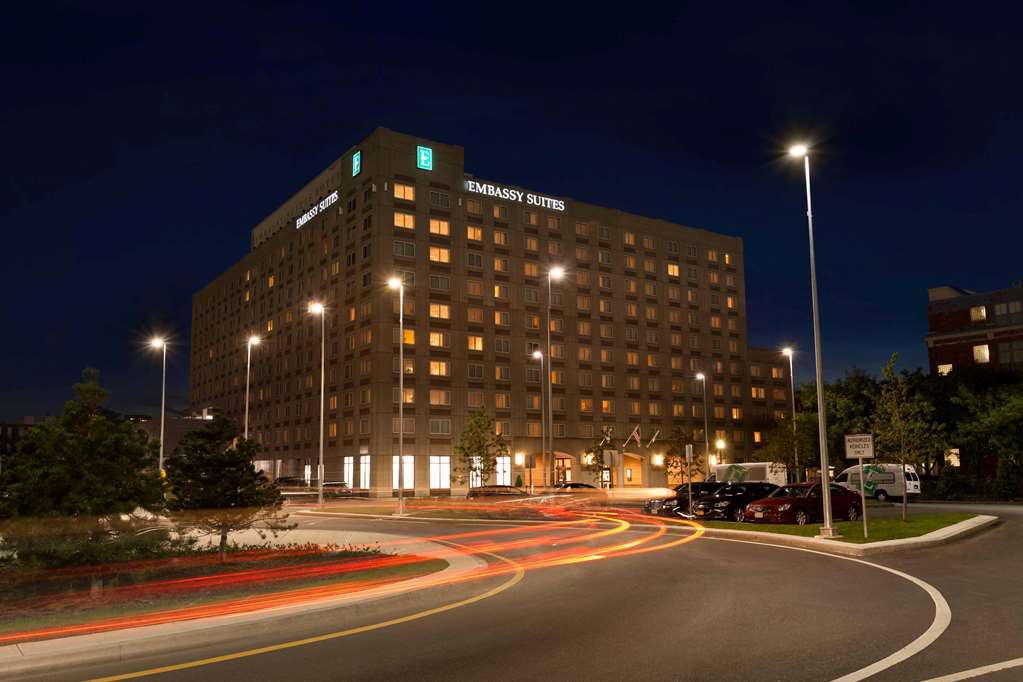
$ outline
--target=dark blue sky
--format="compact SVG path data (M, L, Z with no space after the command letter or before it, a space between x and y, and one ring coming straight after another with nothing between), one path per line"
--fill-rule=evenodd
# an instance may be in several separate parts
M741 236L745 239L750 340L758 345L797 344L801 379L813 376L804 195L798 168L780 156L788 141L804 137L815 143L814 195L826 373L835 377L854 365L875 371L897 350L907 366L925 365L926 288L946 282L976 289L999 288L1020 278L1022 194L1017 171L1023 150L1018 17L985 12L980 5L921 3L816 3L739 3L650 11L563 10L547 5L476 3L450 10L372 3L381 10L353 10L350 3L177 4L166 13L104 3L37 5L7 12L2 33L4 176L0 189L4 332L0 337L0 419L57 410L84 365L100 368L116 409L157 411L160 365L141 345L152 330L169 331L178 341L170 358L169 405L186 408L190 295L246 253L250 228L347 147L379 125L465 146L467 170L484 177Z

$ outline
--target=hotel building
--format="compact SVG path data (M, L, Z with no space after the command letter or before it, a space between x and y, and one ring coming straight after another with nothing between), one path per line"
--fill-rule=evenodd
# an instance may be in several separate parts
M582 454L609 426L618 439L637 434L619 454L612 473L615 486L665 485L662 456L674 425L684 427L704 439L704 394L696 373L705 373L710 438L725 440L724 461L756 461L755 449L774 420L789 417L788 364L779 353L748 348L742 239L479 178L466 172L463 148L379 128L349 150L251 230L251 251L193 297L191 399L194 408L218 407L240 424L245 404L246 340L255 333L263 342L252 351L250 434L262 444L260 467L276 476L315 476L319 448L321 319L307 312L311 300L325 305L325 481L340 480L369 495L392 495L398 482L398 401L403 399L405 489L417 495L463 493L454 446L469 413L484 406L510 449L491 483L541 483L541 369L532 352L547 352L549 323L553 440L558 478L593 482L582 466ZM397 293L386 286L392 276L405 281L404 336L399 336ZM564 267L565 277L548 287L548 272L554 266ZM404 371L404 395L399 395L398 372ZM399 344L404 344L404 367L399 366Z

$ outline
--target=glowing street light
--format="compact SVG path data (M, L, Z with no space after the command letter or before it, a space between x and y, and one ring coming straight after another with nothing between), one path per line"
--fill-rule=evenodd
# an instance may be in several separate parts
M155 337L151 339L149 344L152 349L162 351L162 379L160 421L159 456L158 461L158 471L161 478L165 476L164 469L164 443L165 421L166 376L167 344L166 340L161 337Z
M320 430L318 468L318 504L322 506L324 500L323 493L324 471L324 448L325 426L324 421L325 411L325 306L321 302L311 301L308 306L308 312L313 315L319 316L321 321L321 384L320 407Z
M822 499L824 524L821 530L821 537L837 537L838 533L832 526L832 512L830 502L827 443L826 413L824 400L821 340L815 257L810 178L809 150L806 144L796 144L789 148L789 156L803 159L804 164L809 244L813 327L814 335L819 431Z
M547 431L549 435L548 442L550 453L548 467L545 459L545 487L553 483L554 471L553 423L552 380L551 347L551 317L552 281L561 281L565 275L565 268L559 265L553 265L548 271L548 288L546 326L546 357L548 361L546 371L547 403ZM550 473L548 477L546 472L549 468Z
M794 463L796 482L800 482L801 477L800 473L798 451L798 445L797 422L793 362L794 350L788 346L782 349L782 354L788 358L790 367L790 384L792 411L793 448L794 456Z
M545 483L548 479L547 466L547 452L545 404L543 383L541 389L540 395L541 401L541 447L543 466L543 474ZM532 357L540 363L540 374L543 378L544 358L543 352L538 349L533 351Z
M251 357L253 347L258 345L261 341L260 337L253 335L248 338L247 345L246 385L245 392L245 400L244 423L243 436L247 441L249 430L249 415L250 393Z
M700 372L695 375L696 379L701 382L702 388L704 407L704 426L705 454L705 459L707 466L707 475L705 480L709 480L711 471L710 464L709 421L707 399L706 374Z
M404 516L404 499L403 495L404 485L404 466L403 449L404 419L403 414L404 402L404 376L405 372L404 361L404 326L403 322L404 308L404 284L402 279L398 277L392 277L387 280L388 289L397 290L399 297L399 403L398 408L399 412L398 477L398 516Z

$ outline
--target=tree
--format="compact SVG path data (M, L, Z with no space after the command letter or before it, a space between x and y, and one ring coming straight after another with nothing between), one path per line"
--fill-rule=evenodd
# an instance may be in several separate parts
M602 474L612 463L606 460L605 451L610 450L620 451L619 439L613 437L610 430L605 429L601 436L596 439L584 452L581 462L583 469L591 473L603 488L603 481Z
M470 414L466 424L455 447L455 451L459 456L456 470L460 483L468 483L471 488L474 483L484 485L497 468L497 458L507 456L508 449L502 437L495 433L494 418L482 407Z
M897 375L894 370L898 355L894 353L883 369L883 377L877 402L874 420L874 431L877 451L898 461L904 471L906 465L919 463L925 453L944 450L944 427L933 419L934 409L921 392L913 389L911 376L905 371ZM908 495L902 495L902 520L907 521ZM905 478L902 483L905 487Z
M282 512L283 498L277 486L254 468L253 460L259 449L258 442L240 438L237 426L217 411L213 419L202 428L188 433L165 463L168 486L168 507L175 522L182 531L194 530L212 536L219 536L220 558L226 558L229 532L249 529L257 530L261 538L295 526L286 522L287 515Z
M701 471L704 464L703 449L697 445L703 441L696 441L694 429L681 425L675 425L667 441L668 447L665 457L665 467L669 483L673 480L681 480L688 483L689 473L693 471ZM693 454L691 464L687 467L686 459L686 445L692 445Z
M1023 467L1023 386L1016 384L995 387L982 391L960 386L957 394L951 401L965 411L965 418L959 422L956 436L961 446L975 463L984 458L996 460L992 494L1000 499L1018 497L1020 472Z
M773 464L783 467L794 476L798 470L819 467L819 447L817 441L816 412L812 413L802 413L797 416L795 433L791 419L777 420L775 425L764 434L764 446L758 451L761 457ZM798 441L798 467L794 446Z
M108 393L99 386L99 371L85 369L80 383L74 385L76 398L66 403L61 416L29 429L18 445L16 454L5 461L0 480L0 550L14 552L19 561L50 566L96 563L107 560L140 558L161 549L169 536L161 531L139 533L154 528L152 512L159 512L163 503L157 466L157 445L131 423L112 419L103 408Z

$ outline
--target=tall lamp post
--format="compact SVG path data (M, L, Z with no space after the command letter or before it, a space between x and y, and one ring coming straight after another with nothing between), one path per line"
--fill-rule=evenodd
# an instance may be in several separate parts
M717 439L715 442L715 447L717 451L716 460L716 464L723 464L723 457L722 453L726 446L725 440L721 439Z
M246 382L245 395L244 427L243 436L247 441L249 432L249 418L251 362L252 348L260 343L260 337L254 335L249 337L247 344Z
M709 480L711 471L710 465L709 421L708 412L706 382L706 375L702 373L698 373L695 378L701 382L702 386L704 414L704 429L705 451L705 459L707 470L707 475L705 480Z
M546 424L545 409L544 388L541 381L540 403L541 409L541 449L544 466L544 479L547 480L546 471ZM543 377L544 357L543 352L539 350L535 350L532 355L533 358L539 361L541 378Z
M549 477L545 476L545 486L549 486L553 483L555 458L553 442L553 411L552 388L551 337L551 313L552 291L552 281L561 281L565 274L564 268L558 264L550 268L548 272L547 320L546 351L547 364L546 373L547 394L548 443L550 451L549 464Z
M399 301L399 427L398 482L398 516L404 516L404 499L403 495L404 481L403 438L404 428L403 408L404 404L404 332L403 322L404 310L404 284L402 279L398 277L392 277L387 282L389 289L398 291Z
M796 482L800 482L801 477L800 473L798 449L798 435L797 430L796 407L793 360L794 352L792 348L787 347L782 349L782 353L788 358L790 367L790 385L792 413L793 451Z
M321 367L320 424L319 452L317 477L318 481L318 504L322 506L324 501L323 489L324 475L324 448L325 426L324 422L325 394L325 307L322 303L313 301L309 303L308 310L310 314L319 316L321 321Z
M815 354L820 455L823 516L824 524L821 528L821 537L836 537L840 534L832 527L832 513L830 498L826 419L824 399L819 307L817 286L815 256L810 178L809 148L804 144L796 144L789 149L789 156L796 158L802 158L804 163L810 262L812 308Z
M162 351L162 380L161 397L160 420L159 454L158 463L158 471L161 478L165 477L164 468L164 451L165 415L166 381L167 351L167 344L165 339L160 337L154 337L150 342L150 346L154 349Z

